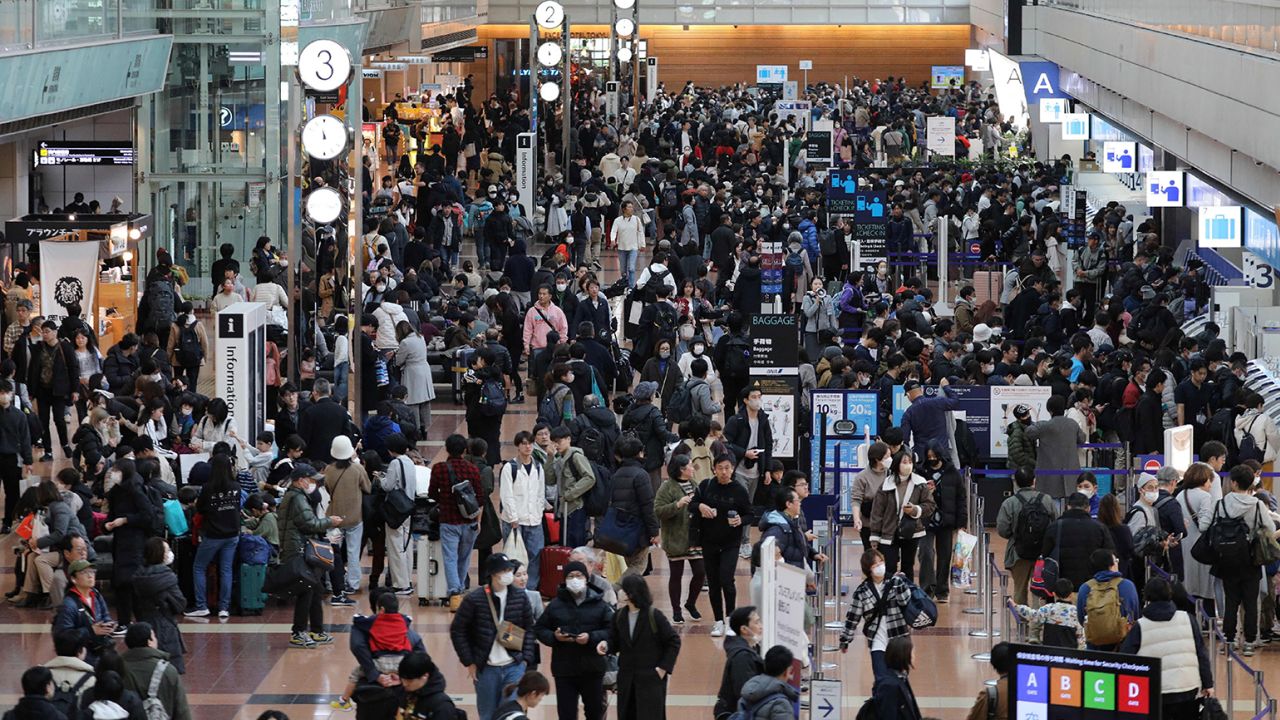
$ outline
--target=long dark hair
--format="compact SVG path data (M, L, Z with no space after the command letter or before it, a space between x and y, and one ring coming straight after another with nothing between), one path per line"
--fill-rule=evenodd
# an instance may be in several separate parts
M210 473L209 480L205 488L205 492L217 492L238 491L239 487L232 459L228 455L216 454L210 458Z
M206 406L206 416L216 423L220 424L226 421L229 414L229 408L225 400L221 398L212 398Z
M639 610L647 610L652 607L653 601L651 593L644 579L638 575L629 575L622 578L620 585L632 604Z

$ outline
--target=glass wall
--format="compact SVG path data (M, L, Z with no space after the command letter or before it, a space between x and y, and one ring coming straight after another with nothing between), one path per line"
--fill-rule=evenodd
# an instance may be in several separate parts
M1184 33L1236 45L1280 53L1280 4L1271 0L1040 0L1040 4L1091 13L1127 21L1152 28Z
M155 32L154 8L157 0L0 0L0 53L87 42L116 39L134 34Z

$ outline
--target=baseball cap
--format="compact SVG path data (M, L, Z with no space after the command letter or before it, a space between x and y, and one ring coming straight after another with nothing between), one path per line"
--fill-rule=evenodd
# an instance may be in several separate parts
M297 463L294 467L290 474L290 479L295 480L301 478L316 478L322 475L312 465L305 463Z
M94 569L94 564L87 560L76 560L69 565L68 572L68 577L73 577L77 574L87 569Z
M921 388L921 384L915 380L909 380L904 383L904 392L909 393L914 390Z
M484 568L485 574L489 576L509 570L514 570L518 563L510 558L505 553L492 553L486 560Z

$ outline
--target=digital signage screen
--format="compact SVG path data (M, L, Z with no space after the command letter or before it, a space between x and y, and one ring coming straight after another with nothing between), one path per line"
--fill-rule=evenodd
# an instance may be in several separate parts
M34 152L34 165L39 166L87 165L132 165L134 161L134 149L131 143L103 141L42 141Z
M1161 720L1161 667L1159 659L1105 652L1083 651L1046 646L1012 645L1014 664L1008 677L1011 720Z

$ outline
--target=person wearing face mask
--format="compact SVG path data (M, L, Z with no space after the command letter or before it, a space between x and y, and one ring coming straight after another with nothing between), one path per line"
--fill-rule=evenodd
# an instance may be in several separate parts
M226 620L229 616L232 586L232 569L240 531L240 490L232 460L224 455L215 454L209 461L210 473L208 482L202 487L195 509L203 518L193 569L194 609L186 613L186 617L206 617L211 614L207 606L206 573L208 565L216 560L218 564L219 594L219 618Z
M729 620L730 634L724 639L723 646L726 657L714 710L715 717L720 718L726 717L737 709L743 688L750 680L763 672L764 665L758 647L764 632L759 611L753 606L745 606L732 611Z
M8 534L14 521L22 479L30 474L32 461L30 425L26 413L14 406L14 384L8 380L0 380L0 477L3 481L4 503L3 525L0 529L0 534Z
M867 638L875 680L888 675L889 669L885 661L885 652L891 639L909 635L911 628L903 612L910 598L911 592L909 583L903 575L888 573L884 555L874 548L863 551L861 558L861 568L864 578L852 594L839 642L841 652L846 654L859 624L862 623L862 634Z
M873 499L870 527L872 544L883 552L890 573L901 570L909 581L913 579L916 552L919 541L925 536L925 521L934 514L937 507L927 481L914 471L914 459L909 451L901 451L893 457L888 475Z
M165 527L153 527L156 515L154 507L143 486L132 459L121 459L110 469L107 485L111 486L105 495L110 509L104 529L114 537L112 546L114 565L111 581L117 605L116 612L117 620L126 627L132 619L134 596L132 582L134 574L143 564L144 547L148 536L164 533ZM206 516L208 523L223 520ZM231 582L223 581L229 595ZM238 535L238 513L235 531Z
M589 570L581 561L569 561L564 568L566 579L535 625L538 641L552 649L551 670L555 683L557 699L557 715L560 720L576 720L579 716L578 706L581 699L585 720L602 720L604 713L604 696L603 679L606 661L598 653L598 644L608 640L614 612L595 588L588 585Z
M609 626L608 639L597 643L596 650L601 657L613 652L618 654L617 699L617 716L619 720L636 720L641 717L664 720L668 678L674 669L682 641L665 614L654 608L651 594L645 580L638 575L628 575L622 579L618 596L619 606Z
M519 681L527 665L535 661L534 619L528 598L524 592L511 588L517 563L502 553L493 553L485 560L484 569L488 582L468 592L461 602L450 626L450 639L458 660L466 669L468 677L475 686L478 717L482 720L493 720L495 707L511 698L502 695L504 688ZM512 628L519 628L523 633L510 634Z
M891 454L889 445L881 441L877 441L868 446L866 467L854 476L851 492L854 531L859 533L864 548L871 548L871 530L869 523L872 512L873 500L888 475Z
M165 540L159 537L151 537L146 541L143 553L143 566L134 573L132 583L134 602L133 608L137 620L148 624L154 629L158 648L168 653L170 662L174 665L179 673L185 673L184 651L185 645L177 620L186 604L186 600L180 588L178 578L172 567L174 560L174 554Z
M290 476L291 484L281 501L277 511L280 536L280 565L286 566L304 552L304 546L309 540L322 538L330 528L341 526L344 519L338 516L318 517L313 509L311 498L324 476L307 463L297 463ZM324 630L324 617L322 603L323 585L307 585L299 582L294 597L294 607L290 647L312 649L319 645L333 644L333 637ZM230 568L223 577L230 577Z
M951 464L945 448L930 447L926 452L923 467L925 477L938 509L925 521L927 532L925 543L933 543L933 562L929 563L922 558L920 585L939 603L949 603L950 574L955 533L956 529L966 527L968 520L968 502L966 485L959 470Z

